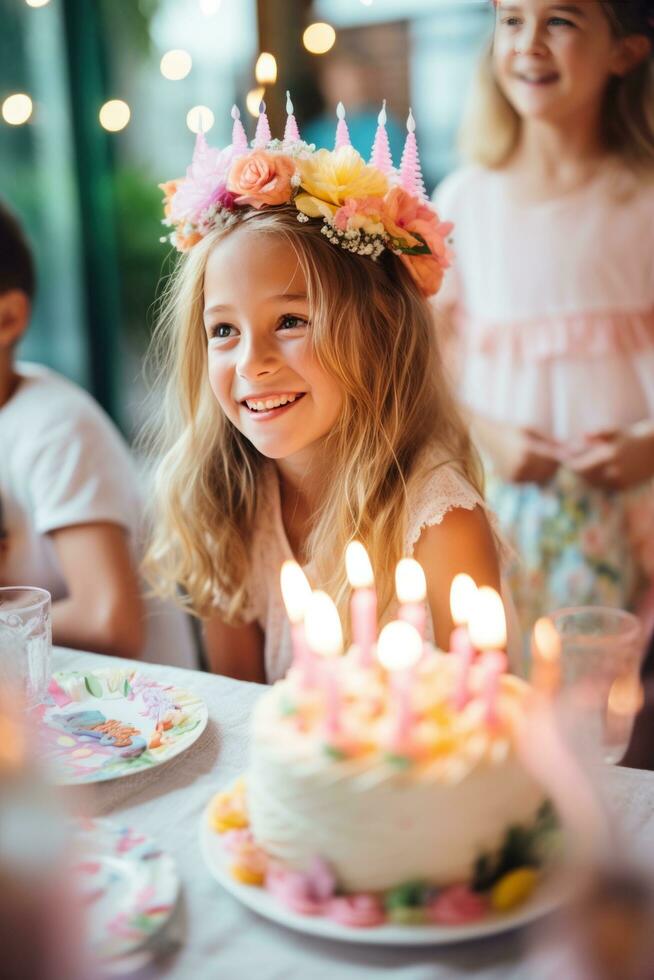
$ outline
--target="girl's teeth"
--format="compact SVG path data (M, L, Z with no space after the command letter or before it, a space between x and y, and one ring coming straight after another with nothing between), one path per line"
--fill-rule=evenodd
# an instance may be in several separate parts
M252 410L257 411L269 411L275 408L281 407L287 404L293 403L296 399L297 395L290 395L272 399L268 399L264 401L251 402L247 402L248 407Z

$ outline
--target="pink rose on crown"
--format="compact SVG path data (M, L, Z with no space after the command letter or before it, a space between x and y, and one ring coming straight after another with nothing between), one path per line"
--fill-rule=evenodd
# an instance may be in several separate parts
M287 203L292 198L292 187L291 180L296 171L295 163L291 158L281 154L275 154L262 150L256 150L248 154L237 158L232 165L227 182L227 188L236 196L236 205L249 205L258 209L265 206L272 206Z

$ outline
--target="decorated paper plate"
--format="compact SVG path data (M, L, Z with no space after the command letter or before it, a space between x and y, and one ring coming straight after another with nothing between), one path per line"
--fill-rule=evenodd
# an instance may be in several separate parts
M161 851L152 839L132 829L119 826L105 820L84 819L78 822L75 835L76 861L73 871L84 904L89 945L94 956L104 960L134 952L151 938L169 920L177 900L179 882L172 857Z
M123 777L162 764L182 752L195 742L206 726L208 714L205 703L196 695L157 680L150 674L127 668L108 668L86 673L70 672L53 674L45 701L37 707L43 756L53 767L58 782L65 784L91 783Z
M374 896L338 896L323 901L316 896L298 895L296 873L283 872L276 882L276 872L264 871L265 863L261 861L262 853L250 836L239 799L243 791L241 781L210 801L202 817L200 827L200 845L203 857L213 877L233 896L256 913L288 928L319 937L364 944L408 946L426 946L456 943L490 936L524 926L553 911L570 898L574 887L561 871L538 875L535 886L525 898L508 911L494 912L487 906L481 909L482 899L463 886L455 886L434 895L433 902L440 899L444 922L434 923L424 920L421 910L411 907L410 885L405 886L407 902L398 904L392 913L386 912L380 899ZM325 888L325 866L312 870L316 894ZM216 830L216 805L218 797L224 797L220 804L222 832ZM513 887L521 888L516 876Z

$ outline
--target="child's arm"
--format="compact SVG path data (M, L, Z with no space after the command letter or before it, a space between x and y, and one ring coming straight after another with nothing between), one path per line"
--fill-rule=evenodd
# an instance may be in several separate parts
M241 680L266 683L264 661L264 634L256 622L238 626L230 626L217 616L213 616L204 623L205 648L211 672Z
M53 637L55 644L130 658L139 658L145 640L144 615L138 576L131 557L126 530L116 524L98 522L69 526L50 532L68 592L68 597L54 602L52 608Z
M488 585L500 592L500 570L494 538L486 516L481 506L471 510L456 508L447 513L440 524L429 526L422 532L415 549L414 556L422 565L426 575L428 599L434 625L436 643L443 650L449 649L450 634L454 626L450 615L449 600L451 583L456 574L465 572L471 576L479 586Z

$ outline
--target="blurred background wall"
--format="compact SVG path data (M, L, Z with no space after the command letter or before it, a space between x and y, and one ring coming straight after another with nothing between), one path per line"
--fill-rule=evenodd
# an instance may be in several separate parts
M21 347L21 357L46 363L89 388L129 436L138 429L143 395L142 362L152 327L157 284L172 262L168 246L160 242L161 195L156 183L182 174L189 161L199 115L210 142L218 146L230 140L232 103L238 103L251 136L259 100L266 100L274 135L283 128L286 89L290 90L302 135L320 144L332 145L338 99L346 104L353 142L367 157L382 100L387 99L392 148L398 164L409 105L416 116L424 175L429 191L456 162L455 134L470 74L479 48L488 34L492 14L485 0L0 0L0 195L24 220L36 253L40 286L32 326ZM261 52L272 54L274 60L258 62Z

